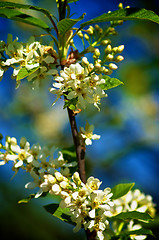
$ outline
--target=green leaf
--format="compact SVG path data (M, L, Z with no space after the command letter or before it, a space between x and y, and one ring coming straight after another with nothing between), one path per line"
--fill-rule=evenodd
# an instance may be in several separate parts
M19 200L18 202L19 204L23 203L27 203L32 199L34 198L36 194L31 194L30 196L24 199Z
M74 164L78 162L77 161L76 154L74 146L68 148L62 149L62 153L64 158L67 162L67 163L69 166L72 162L72 166L70 167L69 168L71 175L75 172L78 171L77 163L76 165Z
M79 18L75 19L71 19L67 18L63 19L57 23L57 27L61 35L63 35L72 28L75 24L83 19L85 14L84 14Z
M26 77L27 77L33 73L40 68L38 67L36 67L30 70L29 70L25 67L23 67L23 69L22 67L18 73L16 80L16 81L20 81L20 80L25 78Z
M71 3L79 1L80 0L67 0L68 5L70 3Z
M123 184L119 184L115 186L111 189L111 191L113 194L112 199L114 200L123 196L129 192L132 188L134 185L134 183L125 183Z
M60 205L56 203L52 203L54 204L51 204L44 206L45 210L50 213L54 216L65 222L75 225L75 223L71 220L69 208L65 208L63 209L58 206Z
M146 229L142 228L141 229L129 231L125 231L124 230L123 235L129 235L127 236L134 235L149 235L154 236L154 235L150 229Z
M1 17L22 22L38 27L43 29L47 31L49 30L49 26L43 21L42 20L31 16L26 14L23 12L18 11L14 9L4 8L0 8L0 17Z
M159 24L159 16L155 13L153 11L144 9L136 8L126 8L124 9L120 9L109 13L105 13L91 20L81 24L81 28L82 28L88 25L101 22L106 22L120 20L146 20L154 22Z
M65 101L63 109L67 108L67 107L71 109L72 111L76 110L77 102L78 102L78 98L76 97L77 98L69 99L71 100L65 99Z
M131 211L129 212L123 212L115 216L110 218L110 220L124 220L135 219L141 221L150 222L148 221L152 220L152 218L148 213L144 213L135 211Z
M103 84L98 85L104 90L107 90L118 86L125 83L123 83L123 82L116 78L112 78L108 76L104 76L101 78L105 79L105 83Z
M10 2L1 2L0 0L0 8L4 8L15 9L21 9L32 10L39 11L50 17L51 16L53 16L47 9L38 7L37 6L22 4Z

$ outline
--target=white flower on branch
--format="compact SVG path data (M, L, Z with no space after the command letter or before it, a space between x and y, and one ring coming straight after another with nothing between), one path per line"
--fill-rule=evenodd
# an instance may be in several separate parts
M86 122L85 130L82 126L80 129L80 135L83 140L84 140L86 146L87 145L92 145L92 140L98 140L100 139L100 135L94 134L93 135L94 126L89 124L90 123Z

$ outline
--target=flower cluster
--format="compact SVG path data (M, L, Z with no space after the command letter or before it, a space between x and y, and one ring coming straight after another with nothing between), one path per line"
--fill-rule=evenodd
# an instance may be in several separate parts
M85 230L94 231L96 234L96 239L102 240L105 239L111 239L111 234L108 235L109 232L119 233L123 228L129 231L138 230L142 228L142 226L133 220L126 222L121 226L121 221L113 220L113 224L109 224L111 218L122 212L130 212L132 211L145 212L149 213L153 218L155 214L155 206L150 195L146 195L142 193L137 189L133 191L130 191L125 195L115 200L111 199L113 195L110 188L106 187L103 191L99 189L102 182L98 179L91 176L88 178L86 183L82 183L78 172L75 172L71 177L70 167L76 167L77 163L75 162L69 162L64 159L62 152L58 152L58 156L55 158L55 148L48 149L46 146L42 148L39 144L35 144L30 147L30 143L23 137L18 146L16 138L12 137L6 137L5 144L0 143L0 165L4 165L10 161L13 165L12 169L16 174L20 168L31 174L33 181L27 183L24 187L31 189L38 188L39 189L34 196L36 198L40 197L43 193L47 193L58 196L61 198L59 205L62 209L65 208L69 209L68 215L69 215L72 222L76 225L73 231L77 232L82 226ZM146 235L142 235L130 234L130 238L133 240L142 240L146 238ZM87 123L85 127L89 129L93 127Z
M87 104L89 103L93 103L95 107L99 108L100 100L102 97L106 97L107 95L102 89L99 84L105 83L105 81L102 76L103 75L98 75L93 72L92 71L92 67L91 69L89 64L88 67L82 67L81 64L77 63L76 64L72 64L68 67L65 67L63 71L62 69L60 72L60 76L56 76L54 79L56 83L53 83L53 88L50 89L50 93L57 94L57 98L54 103L58 100L61 96L66 95L66 98L69 100L77 99L77 104L76 109L80 108L85 109Z
M44 179L44 175L47 173L48 174L54 174L57 170L57 169L65 176L70 176L70 167L74 167L78 164L75 162L70 162L70 163L66 160L64 160L62 152L59 151L57 157L54 157L56 149L57 148L53 147L49 150L46 146L42 147L38 144L35 144L30 147L30 143L23 137L20 141L20 145L17 144L17 142L16 138L12 137L6 137L5 145L0 144L0 165L4 165L10 161L13 165L12 169L16 174L20 168L30 173L33 178L33 182L26 184L26 188L32 188L39 187L42 181L43 183ZM39 191L36 196L37 197L41 195L43 191Z
M155 214L155 205L152 201L152 197L150 195L146 195L139 190L140 189L135 189L134 191L130 191L124 196L116 200L114 200L114 205L113 209L115 214L117 214L121 212L132 211L144 212L148 212L153 218Z
M49 151L46 147L41 148L40 144L36 144L31 147L28 141L23 137L20 141L20 145L17 144L16 138L7 136L4 147L1 143L0 148L1 149L0 156L0 165L4 165L10 161L14 164L12 169L16 172L21 168L26 171L30 173L33 178L33 182L29 182L24 186L27 188L33 189L37 187L40 189L35 195L35 199L44 193L48 193L48 192L52 195L57 195L61 197L60 208L69 208L70 210L71 220L77 225L74 229L75 232L79 230L82 227L91 231L96 231L97 235L97 239L104 239L103 235L103 231L108 227L109 223L107 218L112 215L111 214L110 210L114 203L111 200L112 195L110 187L103 190L99 190L101 183L98 179L93 177L89 177L85 185L80 178L78 172L75 172L71 179L69 172L69 167L73 167L76 166L76 162L67 163L60 151L57 159L53 157L54 148Z
M77 232L82 226L86 229L89 229L91 232L95 230L97 235L97 239L104 240L103 231L108 227L109 223L107 218L111 215L110 210L111 206L113 206L113 202L111 200L112 195L110 187L103 190L99 190L101 183L98 178L90 177L88 178L86 184L82 183L80 179L79 175L76 171L72 177L72 181L70 181L70 187L66 189L60 193L62 199L63 199L60 203L60 208L69 208L71 215L71 219L76 225L73 231Z
M152 200L152 196L148 195L146 195L139 190L140 189L136 189L130 191L125 195L122 197L115 200L113 200L114 205L111 209L112 216L116 215L122 212L128 212L135 211L142 212L142 213L146 212L152 216L153 218L155 215L155 205ZM133 221L135 220L130 220L128 224L127 225L127 230L130 231L134 230L138 230L142 228L141 224L137 224ZM138 235L132 234L134 235L130 235L130 239L135 240L142 240L147 238L147 236L145 235ZM116 232L120 225L120 223L116 222L113 223L114 231L115 232Z
M116 64L124 59L122 55L118 55L124 50L124 44L117 47L112 47L110 43L112 42L108 39L104 39L101 44L105 46L104 54L101 55L100 50L92 44L86 49L82 52L77 55L76 51L71 50L72 52L68 55L72 54L74 57L74 62L65 66L63 70L60 71L60 74L55 76L53 86L50 90L50 92L57 95L57 99L54 101L53 106L59 98L64 95L65 97L65 102L69 102L66 106L71 108L71 110L85 109L88 104L92 104L99 110L100 110L99 106L101 98L108 96L104 91L102 87L107 85L108 75L112 74L118 67ZM94 53L93 54L94 63L90 63L85 55L82 59L80 63L76 62L81 59L79 57L90 52ZM105 88L106 89L112 88L117 85L110 85ZM94 28L90 25L89 29L93 30ZM79 30L78 35L83 34Z
M14 68L12 76L13 78L17 78L18 74L22 68L23 70L24 68L28 72L27 77L28 75L28 81L33 81L34 85L39 85L39 79L43 79L49 75L54 75L58 72L55 68L57 57L56 51L54 50L52 46L45 46L40 43L41 42L35 41L33 37L29 39L27 43L25 44L18 42L18 38L17 37L14 41L11 34L8 35L7 43L6 43L2 41L0 43L0 77L2 78L4 71L5 71L10 67Z

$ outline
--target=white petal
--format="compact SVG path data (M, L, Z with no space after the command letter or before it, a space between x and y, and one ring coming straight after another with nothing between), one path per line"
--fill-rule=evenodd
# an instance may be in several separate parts
M37 184L34 182L30 182L26 184L25 183L25 188L29 189L33 189L37 187Z
M21 150L19 146L17 145L11 145L11 149L13 152L20 153L20 149Z
M37 198L41 196L43 192L41 189L36 193L36 194L34 198Z
M101 231L97 231L97 236L99 240L104 240L104 236L102 232Z
M4 161L0 161L0 166L5 165L6 162Z
M90 218L95 218L95 209L94 209L90 211L89 214Z
M23 161L21 160L15 164L14 167L17 168L22 166L23 165Z
M92 143L91 139L87 138L85 141L85 144L88 145L92 145Z
M27 157L27 162L29 163L33 161L33 159L34 159L32 155L31 155Z

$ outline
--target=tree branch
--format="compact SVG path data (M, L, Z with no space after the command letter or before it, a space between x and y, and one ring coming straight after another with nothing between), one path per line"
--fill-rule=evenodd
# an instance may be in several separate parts
M85 149L82 147L78 131L75 118L74 112L68 108L67 107L69 118L73 139L76 152L77 159L78 165L79 174L81 179L83 183L86 183L86 179L85 164Z

